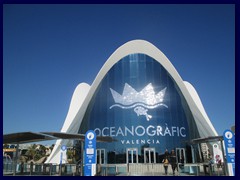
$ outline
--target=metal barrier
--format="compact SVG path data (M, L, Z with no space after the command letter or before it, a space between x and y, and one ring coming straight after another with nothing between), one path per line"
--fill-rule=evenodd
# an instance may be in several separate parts
M60 165L56 164L42 164L24 163L17 163L16 166L16 175L43 175L54 176L58 175L67 176L72 176L81 175L80 168L75 164L64 164ZM14 171L14 166L13 162L9 163L3 163L3 175L13 175Z
M96 166L96 170L97 176L111 176L132 175L140 175L146 173L150 174L151 175L155 175L158 173L163 173L164 169L162 164L142 164L138 163L140 164L105 164L99 165L99 164ZM57 176L55 175L64 176L79 176L81 175L81 171L80 167L74 164L64 164L60 165L54 164L41 164L25 163L23 164L17 164L16 169L16 175L40 175ZM13 173L13 165L11 164L4 164L4 172L11 172ZM3 174L7 175L7 173Z
M164 171L163 164L161 163L144 164L140 163L136 163L131 164L104 164L97 168L98 175L105 176L111 176L132 175L142 175L146 174L153 175L158 175L162 173L163 175ZM100 171L99 169L100 167Z
M127 175L128 173L128 165L126 164L102 164L97 166L97 175L104 176L110 176L123 175Z
M153 163L147 164L149 163L145 163L141 164L129 164L129 175L159 175L164 173L164 168L162 163Z
M149 164L145 163L134 163L130 164L110 164L100 165L98 168L98 175L105 176L119 176L123 175L132 176L138 176L142 175L147 176L160 176L165 175L165 173L164 168L162 163L153 163ZM179 176L187 176L191 175L198 176L213 176L211 175L220 176L225 175L224 171L224 167L218 168L214 165L213 165L209 168L207 172L204 168L206 164L200 163L190 163L186 164L178 164L176 171L176 175ZM170 164L168 168L169 174L170 175L172 175L172 169Z
M3 174L8 174L13 172L13 163L3 163Z
M154 163L150 164L140 163L134 163L132 164L97 164L96 169L96 176L126 176L143 175L158 176L164 175L164 168L162 163ZM81 176L82 174L80 166L73 164L64 164L60 165L56 164L44 164L22 163L17 163L15 167L16 167L16 175L35 175L58 176ZM181 167L178 163L178 175L197 175L209 176L214 175L219 176L226 175L223 166L220 168L214 165L210 167L203 163L190 163L188 164L183 164ZM3 175L14 175L14 166L13 162L3 163ZM169 166L169 171L171 171L171 166Z

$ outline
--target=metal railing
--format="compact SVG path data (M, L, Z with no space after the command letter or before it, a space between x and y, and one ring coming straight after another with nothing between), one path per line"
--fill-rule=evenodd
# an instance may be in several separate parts
M17 163L16 166L16 171L15 175L38 175L57 176L77 176L81 175L81 170L79 166L75 164L64 164L60 165L56 164L42 164L22 163ZM14 173L14 164L12 163L3 163L3 175L13 175Z
M22 176L26 175L35 176L33 175L40 176L81 176L82 172L80 166L75 164L61 164L63 165L55 164L44 164L22 163L17 163L15 166L12 162L3 163L3 175L17 175ZM126 176L145 175L156 176L160 175L164 175L164 168L162 163L149 163L151 164L143 163L134 163L130 164L97 164L96 169L96 176ZM178 175L193 175L200 176L198 175L209 176L213 175L218 176L222 176L227 174L224 171L224 167L219 168L216 165L206 166L206 164L200 163L191 163L182 165L178 164L178 170L176 170ZM171 172L171 165L169 165L169 172ZM14 173L14 167L16 167L16 171Z
M163 164L161 163L149 163L151 164L143 163L132 163L128 164L103 164L99 166L97 166L97 175L104 176L118 176L125 175L129 176L134 175L142 175L146 174L151 175L163 174L164 172Z
M128 164L100 164L102 165L97 165L97 176L112 176L123 175L127 175L129 174L128 169Z

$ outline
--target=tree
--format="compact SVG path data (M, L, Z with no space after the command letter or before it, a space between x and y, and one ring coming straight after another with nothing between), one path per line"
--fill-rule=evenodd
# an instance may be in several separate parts
M28 147L28 150L25 155L29 156L28 157L28 160L33 160L33 159L36 154L36 144L32 144L32 145Z

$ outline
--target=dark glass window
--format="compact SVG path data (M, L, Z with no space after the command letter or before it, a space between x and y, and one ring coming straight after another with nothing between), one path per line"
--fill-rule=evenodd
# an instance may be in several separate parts
M97 143L97 148L105 149L108 159L108 163L126 163L125 153L127 148L138 148L139 162L143 160L143 148L148 147L155 148L156 154L163 154L166 148L170 150L176 148L181 147L185 148L190 139L198 138L199 136L192 114L186 101L176 83L171 76L159 62L147 55L143 54L132 54L123 58L114 65L104 77L91 100L89 104L78 133L85 133L90 129L95 130L97 135L106 136L111 136L117 140L117 142L111 143Z

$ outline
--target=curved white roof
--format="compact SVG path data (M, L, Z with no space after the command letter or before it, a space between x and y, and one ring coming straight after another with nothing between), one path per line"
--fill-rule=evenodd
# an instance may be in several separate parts
M89 91L90 87L87 83L80 83L75 89L75 90L72 97L68 113L64 122L61 132L72 133L77 133L77 129L78 130L76 127L80 128L81 121L79 121L75 118L83 103L85 98L87 95ZM62 139L58 139L60 140L57 140L51 154L50 155L47 159L45 163L59 163L60 161L61 145L66 145L70 144L70 140Z
M152 44L146 41L142 40L134 40L126 43L118 48L108 59L100 70L90 88L86 87L82 88L84 96L85 97L83 102L79 102L79 98L74 96L73 97L72 101L76 102L73 109L79 109L77 113L73 110L74 113L70 114L67 117L61 132L77 133L86 110L89 103L94 93L102 80L109 70L120 60L124 57L130 54L140 53L145 54L151 57L156 60L165 68L175 81L180 89L187 102L196 122L200 137L214 136L218 134L217 133L209 119L203 107L200 99L197 93L191 84L187 82L184 82L174 67L165 55L157 48ZM61 156L56 154L60 153L60 147L56 147L54 152L52 153L47 162L53 162L51 157L56 156L60 157ZM60 146L60 143L63 143L63 140L59 140L59 143L55 146ZM59 163L58 159L55 163ZM78 100L74 101L75 97ZM75 108L76 105L79 108Z

